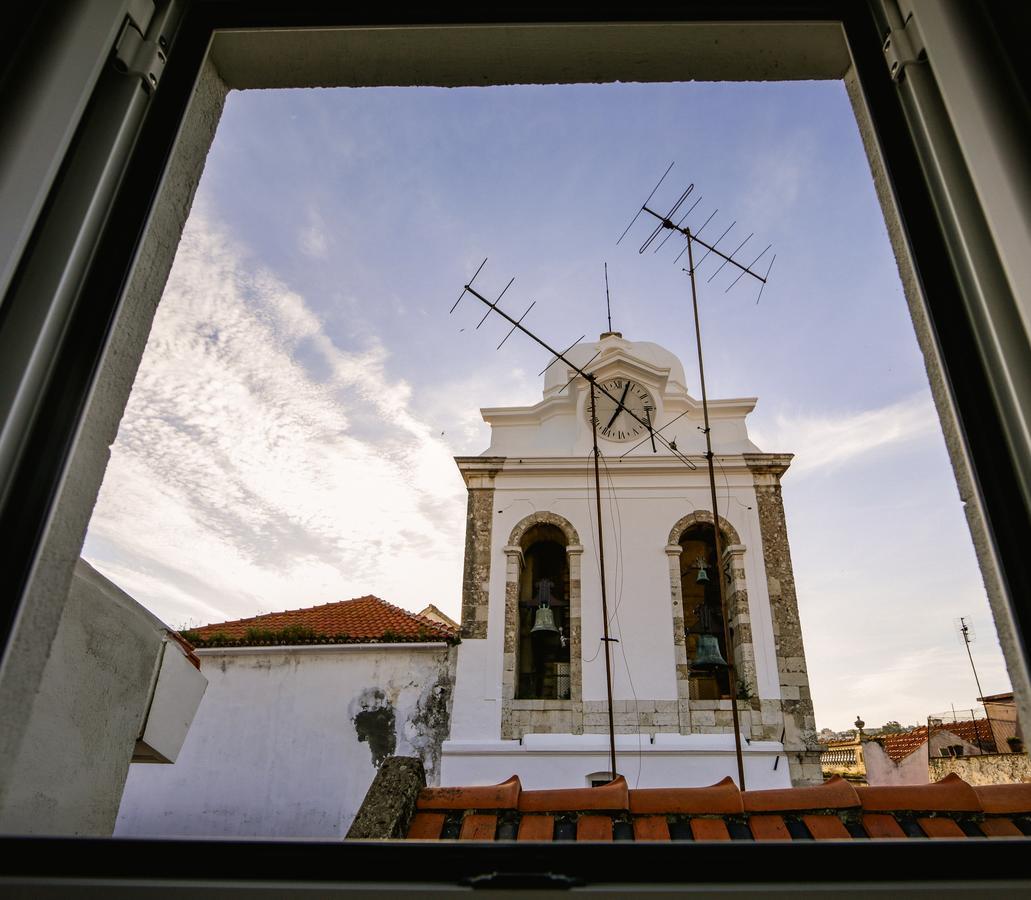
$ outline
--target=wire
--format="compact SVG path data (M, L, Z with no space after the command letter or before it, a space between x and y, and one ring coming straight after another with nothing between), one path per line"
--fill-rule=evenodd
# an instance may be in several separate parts
M623 575L621 513L618 499L610 470L603 456L599 455L611 493L610 516L612 518L617 550L618 582L617 597L612 616L615 620L620 637L622 639L622 629L618 614L622 599ZM635 706L635 719L638 742L637 760L638 764L635 782L635 789L639 786L643 765L643 753L639 701L633 681L625 649L624 642L620 639L619 647Z

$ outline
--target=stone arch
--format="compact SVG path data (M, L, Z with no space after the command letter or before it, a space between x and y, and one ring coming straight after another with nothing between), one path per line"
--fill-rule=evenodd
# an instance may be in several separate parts
M719 520L723 548L724 566L730 570L727 582L727 614L733 634L733 655L737 674L750 693L750 705L757 708L758 693L744 561L746 550L736 529L722 515ZM706 710L700 715L698 722L694 721L691 711L692 703L690 694L691 674L687 657L684 606L681 584L681 540L687 530L699 524L711 525L713 521L712 513L706 510L697 510L677 520L670 531L666 548L669 570L681 732L686 732L711 727L704 715L712 715ZM731 716L729 700L720 700L716 705L716 711L724 717Z
M713 521L712 513L706 510L696 510L678 520L671 530L666 544L671 545L678 544L685 531L694 525L703 523L711 525ZM724 538L724 548L742 544L736 529L722 516L720 516L720 528L721 534Z
M581 618L581 557L583 550L577 531L567 519L551 511L537 511L520 520L511 531L504 552L506 556L505 601L505 621L503 653L501 737L505 739L517 739L528 733L583 733ZM569 579L569 640L570 694L568 700L521 700L516 698L519 630L519 615L518 608L520 575L525 562L523 541L532 529L544 525L559 529L565 540Z
M523 538L527 531L538 525L551 525L560 529L566 537L567 546L580 546L580 540L575 528L569 521L560 515L547 511L540 511L529 514L517 523L510 534L508 541L508 546L521 547Z

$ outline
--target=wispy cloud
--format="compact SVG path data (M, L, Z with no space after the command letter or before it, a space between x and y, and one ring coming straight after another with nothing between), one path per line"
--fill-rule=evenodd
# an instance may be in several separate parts
M791 471L797 476L842 466L872 453L920 439L940 429L935 409L929 396L922 392L895 403L866 411L819 415L807 414L780 414L776 416L774 429L752 429L753 439L764 450L776 452L779 448L791 448L796 454Z
M388 354L378 343L351 354L335 346L303 298L258 265L201 214L195 213L187 227L120 430L91 527L85 555L138 599L177 624L186 617L209 621L213 615L244 616L258 610L310 605L372 592L412 608L431 601L454 614L459 606L464 488L447 447L409 408L410 386L388 375Z

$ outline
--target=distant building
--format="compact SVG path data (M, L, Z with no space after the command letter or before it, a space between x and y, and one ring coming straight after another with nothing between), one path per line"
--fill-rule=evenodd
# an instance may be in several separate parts
M998 730L1011 732L1016 726L1001 720L997 730L993 719L984 718L950 722L932 717L927 725L904 731L870 735L862 730L863 722L857 721L857 730L847 739L826 741L822 744L821 765L825 777L840 776L856 784L883 785L924 784L937 781L950 773L956 773L969 783L983 785L1031 781L1031 764L1026 753L1014 752L1020 746L1010 741L999 747L995 738ZM984 699L1004 704L1006 694Z

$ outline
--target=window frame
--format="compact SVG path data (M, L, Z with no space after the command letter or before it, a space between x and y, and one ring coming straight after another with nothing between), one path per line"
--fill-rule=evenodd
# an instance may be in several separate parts
M636 881L665 885L697 880L700 871L709 883L802 884L815 877L838 885L894 881L900 889L940 878L940 845L931 841L772 844L561 846L353 844L118 840L2 837L0 842L9 878L61 879L58 890L93 879L116 878L109 890L130 892L145 880L170 878L169 850L178 850L174 880L229 890L232 884L263 882L270 890L317 881L341 886L389 882L413 890L453 884L488 872L510 873L491 882L498 887L541 886L546 871L564 872L587 883L623 883L631 870ZM0 574L0 640L6 648L51 515L52 507L137 249L213 33L215 29L400 24L428 16L398 8L381 16L355 14L309 2L189 0L175 5L184 12L160 86L150 102L124 172L110 202L75 306L69 310L31 419L20 435L23 449L0 500L0 529L7 537ZM961 451L971 463L1008 597L1031 598L1031 513L1021 491L1021 468L1007 449L1010 423L994 401L999 375L979 348L962 285L947 260L949 247L902 103L887 70L880 43L885 26L879 2L746 2L696 3L678 7L675 21L802 22L841 21L917 272L966 443ZM954 870L982 880L1027 878L1012 841L947 841ZM590 21L592 17L577 13L514 8L476 17L481 24ZM1031 611L1026 600L1011 602L1020 652L1026 665ZM637 10L621 22L671 20L666 10ZM469 19L459 13L432 16L432 24L456 25ZM10 310L0 306L0 330L12 327Z

